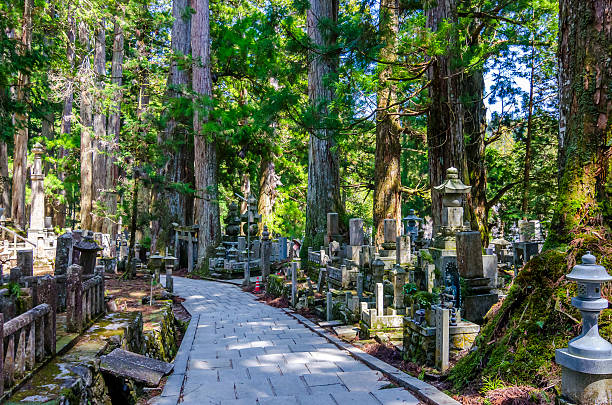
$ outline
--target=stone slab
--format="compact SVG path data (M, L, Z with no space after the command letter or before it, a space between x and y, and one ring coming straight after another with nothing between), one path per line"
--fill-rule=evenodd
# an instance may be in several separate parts
M124 351L120 349L115 349L111 354L100 357L100 369L104 372L123 378L127 378L150 387L154 387L158 386L160 381L163 376L172 370L173 365L133 353L129 356L125 356L121 353L114 353L118 350ZM131 355L143 357L143 359L134 357ZM169 370L165 373L161 370Z

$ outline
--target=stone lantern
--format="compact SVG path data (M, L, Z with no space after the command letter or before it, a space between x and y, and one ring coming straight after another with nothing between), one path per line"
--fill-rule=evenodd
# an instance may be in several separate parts
M598 334L598 319L600 312L608 307L608 301L601 297L601 283L612 281L612 276L609 275L604 267L596 264L596 258L588 252L582 258L582 264L574 266L567 278L578 283L578 296L572 299L572 305L580 311L583 319L582 334L570 341L567 348L556 350L556 362L562 366L562 395L572 403L583 404L605 404L612 396L612 345Z
M83 274L93 274L95 269L96 263L97 252L103 249L95 242L90 234L86 235L88 236L83 236L82 240L74 245L74 249L80 252L80 264L83 269Z
M463 231L469 231L469 226L464 226L464 214L463 203L464 197L471 191L471 186L467 186L459 179L458 170L453 167L447 169L447 173L445 181L441 185L433 187L442 195L442 203L441 224L437 224L436 235L436 247L455 249L455 233Z
M166 289L168 292L173 293L173 277L172 275L175 264L177 260L177 258L173 256L165 256L163 258L165 266L166 278Z
M158 253L155 254L150 256L149 259L148 263L148 267L153 271L154 279L157 283L159 283L160 277L160 273L162 264L162 260L166 258L165 256L162 256Z
M370 265L371 267L374 280L375 283L382 283L383 281L384 270L385 264L378 254L376 254L375 258L371 263Z
M412 246L414 246L415 242L418 238L419 226L418 222L423 220L417 216L414 209L410 209L408 215L403 218L404 224L404 234L410 235L411 241Z

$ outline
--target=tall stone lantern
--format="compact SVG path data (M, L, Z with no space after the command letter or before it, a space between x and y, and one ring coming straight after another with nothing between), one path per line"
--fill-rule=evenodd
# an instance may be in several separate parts
M457 232L468 231L470 226L464 226L464 216L463 201L465 197L470 191L471 187L464 184L459 178L458 169L452 167L447 169L447 173L445 181L438 186L434 186L434 189L438 191L442 196L442 205L441 222L436 230L435 245L440 248L446 248L455 249L455 235Z
M583 319L582 334L571 340L566 348L556 350L556 362L562 366L562 394L566 402L580 404L608 404L612 394L612 345L598 334L598 320L600 312L608 307L608 301L601 296L601 283L612 281L612 276L609 275L604 267L596 264L596 258L588 252L582 258L582 264L574 266L567 278L578 283L578 296L572 299L572 305L580 311Z

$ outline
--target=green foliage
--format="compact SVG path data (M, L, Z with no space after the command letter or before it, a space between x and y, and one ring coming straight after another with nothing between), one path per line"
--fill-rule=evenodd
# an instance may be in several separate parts
M490 391L504 388L505 386L502 380L497 377L493 376L487 376L483 377L482 385L480 389L481 394L485 394Z
M417 288L413 283L409 283L404 286L404 290L406 294L404 297L405 301L410 305L418 305L422 309L430 309L432 305L438 303L440 298L439 293L435 292L431 292L419 290Z
M287 296L287 289L283 278L277 275L271 274L268 278L268 283L267 287L266 294L276 298L283 296Z
M17 282L10 282L7 284L7 288L9 295L17 299L21 296L21 287L19 283Z

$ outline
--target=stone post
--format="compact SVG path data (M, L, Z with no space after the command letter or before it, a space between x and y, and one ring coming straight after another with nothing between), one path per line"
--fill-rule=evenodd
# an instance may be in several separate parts
M383 219L383 229L384 243L395 244L397 236L397 221L394 219Z
M376 310L377 316L383 316L384 314L384 287L383 283L376 283Z
M265 288L267 291L268 279L270 272L271 246L271 242L269 238L269 233L267 228L268 227L264 225L262 233L262 237L261 252L262 250L261 259L261 266L262 276Z
M333 319L333 295L331 292L327 292L326 297L326 320L328 321L332 321Z
M292 261L291 266L291 278L292 282L291 289L291 304L294 308L296 306L297 300L298 291L297 288L297 263Z
M449 366L449 350L450 340L449 329L450 309L437 308L435 313L436 317L436 344L435 359L436 367L443 372L447 370Z
M44 182L44 177L42 163L43 148L40 143L36 143L33 148L32 151L34 155L34 161L31 173L31 200L30 223L28 234L33 233L37 233L42 236L42 232L45 227L45 205Z
M68 232L61 235L57 238L55 264L54 275L62 275L66 273L66 268L72 264L73 246L73 238L71 233Z
M80 332L83 326L83 315L82 282L82 268L78 265L72 265L67 268L66 277L66 316L67 330L70 332Z
M0 371L0 384L0 395L1 397L4 393L4 344L0 344ZM4 336L3 332L4 322L4 317L2 313L0 313L0 336Z
M393 268L392 273L394 290L393 305L396 311L402 312L405 308L404 303L404 288L406 277L406 272L401 266L397 265Z
M192 234L189 230L187 233L187 254L188 256L187 261L188 267L188 271L190 274L193 270L194 263L193 262L193 251Z
M32 249L18 249L17 252L17 265L21 270L21 275L25 277L29 276L33 276L33 257L34 257Z
M18 283L22 276L22 272L20 267L14 267L10 269L9 282L14 283Z
M357 284L356 288L357 292L357 295L360 301L363 297L363 275L362 273L358 273L357 276L356 284Z
M324 268L320 268L319 271L319 275L317 285L317 291L321 293L322 289L324 286L323 281L325 277L326 279L326 269Z

